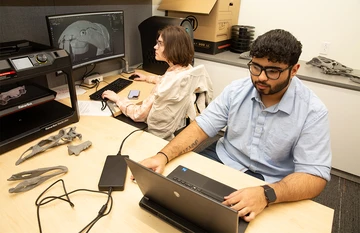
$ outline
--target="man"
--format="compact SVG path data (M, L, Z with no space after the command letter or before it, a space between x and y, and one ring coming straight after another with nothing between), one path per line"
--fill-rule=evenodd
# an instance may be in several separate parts
M331 156L328 115L327 109L315 94L305 86L296 76L299 67L298 60L300 56L302 47L301 43L287 31L276 29L268 32L257 38L251 46L250 54L252 58L248 65L251 77L234 81L213 101L201 115L153 157L143 160L142 164L161 173L168 162L180 155L192 150L209 137L215 136L219 130L227 126L224 136L217 142L202 152L203 155L229 166L269 182L269 186L250 187L238 190L226 197L223 204L231 206L238 211L238 215L247 221L251 221L269 204L315 198L324 189L326 182L330 180Z

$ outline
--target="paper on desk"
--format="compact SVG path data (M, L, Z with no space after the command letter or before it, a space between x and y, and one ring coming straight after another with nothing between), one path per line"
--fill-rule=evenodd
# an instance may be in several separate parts
M56 99L54 100L58 100L70 97L69 88L68 90L68 85L63 85L58 87L52 88L53 91L57 92ZM75 86L76 95L80 95L85 93L87 91L77 86Z
M78 103L80 115L85 116L110 116L112 115L108 107L107 107L103 110L101 110L102 106L102 105L101 101L83 101L79 100Z

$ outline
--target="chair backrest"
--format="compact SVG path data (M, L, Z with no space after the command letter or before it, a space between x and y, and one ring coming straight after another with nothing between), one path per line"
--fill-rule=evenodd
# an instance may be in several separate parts
M151 133L165 139L169 140L174 137L174 132L178 129L180 124L187 116L192 120L196 117L195 100L204 102L203 105L205 106L212 100L213 92L212 83L208 73L203 65L198 66L179 73L174 77L161 83L155 96L155 100L147 118L148 130ZM202 98L196 98L196 94L202 95Z

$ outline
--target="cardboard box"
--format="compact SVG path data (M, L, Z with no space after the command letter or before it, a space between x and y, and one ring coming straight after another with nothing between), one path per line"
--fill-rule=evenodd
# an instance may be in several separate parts
M231 33L231 27L238 24L238 20L240 8L240 0L162 0L157 10L167 10L167 16L182 18L188 18L194 22L196 28L196 20L197 22L197 27L194 33L194 41L195 51L211 54L216 54L225 50L230 47Z

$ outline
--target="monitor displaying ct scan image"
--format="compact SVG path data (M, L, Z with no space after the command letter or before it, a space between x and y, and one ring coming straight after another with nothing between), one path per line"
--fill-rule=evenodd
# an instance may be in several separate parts
M72 62L73 68L76 68L96 62L125 56L124 29L124 11L119 11L99 12L56 15L52 16L46 16L46 18L51 46L65 50L70 54Z

